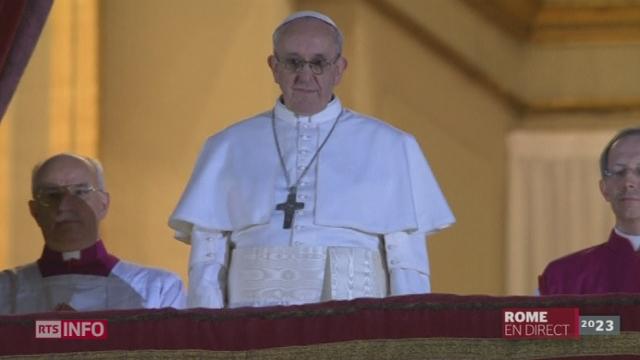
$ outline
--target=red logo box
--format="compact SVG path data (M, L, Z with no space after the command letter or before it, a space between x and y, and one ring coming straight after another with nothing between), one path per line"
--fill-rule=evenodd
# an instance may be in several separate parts
M502 315L503 324L502 329L502 337L512 339L545 339L552 338L557 339L562 338L575 339L579 338L579 308L508 308L503 310Z
M61 320L35 320L35 338L72 339L97 340L103 340L107 339L107 320L91 320L83 319L79 320L67 319Z

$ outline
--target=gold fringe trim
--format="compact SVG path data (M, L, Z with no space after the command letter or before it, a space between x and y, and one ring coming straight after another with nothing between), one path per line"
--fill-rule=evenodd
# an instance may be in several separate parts
M183 350L148 350L126 351L120 350L16 356L0 356L1 360L12 359L88 359L93 360L116 359L162 360L175 359L244 360L256 359L265 360L334 360L338 359L371 360L420 360L424 359L475 360L511 359L516 360L532 360L550 358L585 356L599 356L640 355L640 332L624 332L617 336L584 336L578 340L524 340L443 338L384 340L362 340L304 346L296 346L255 350L233 351Z

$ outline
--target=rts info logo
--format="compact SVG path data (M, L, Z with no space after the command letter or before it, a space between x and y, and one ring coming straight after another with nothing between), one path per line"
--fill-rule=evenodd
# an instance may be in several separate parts
M35 338L73 339L103 340L107 339L107 320L88 320L84 319L80 320L75 320L66 319L62 320L36 320L35 325Z

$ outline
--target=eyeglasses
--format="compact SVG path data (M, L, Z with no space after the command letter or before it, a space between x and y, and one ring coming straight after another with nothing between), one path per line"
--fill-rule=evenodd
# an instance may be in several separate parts
M34 197L37 202L43 206L48 207L53 207L59 205L62 200L67 194L78 197L84 200L92 193L99 190L88 184L70 184L72 185L59 186L45 187L37 189Z
M341 54L338 54L333 61L329 61L321 58L309 61L294 57L281 60L275 54L275 59L281 64L283 64L284 68L288 71L294 73L298 73L303 71L304 67L308 64L310 69L313 74L318 75L323 74L325 70L336 63L339 58L340 58Z
M618 179L622 179L626 177L630 172L634 174L636 177L640 178L640 167L632 168L624 167L620 167L622 168L615 168L611 170L606 169L603 173L605 178Z

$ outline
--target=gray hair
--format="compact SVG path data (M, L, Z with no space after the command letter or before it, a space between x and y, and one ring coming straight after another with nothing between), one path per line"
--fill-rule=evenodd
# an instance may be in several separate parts
M611 149L615 143L624 138L630 136L640 136L640 127L636 127L632 128L628 128L622 130L611 139L607 144L601 154L600 159L600 167L601 177L604 178L605 174L608 170L608 166L609 154Z
M31 186L32 196L36 197L35 196L36 192L36 178L41 168L47 163L53 159L65 156L75 158L82 161L88 165L96 176L97 185L99 190L104 191L105 187L104 172L103 167L99 160L85 156L80 155L72 153L61 153L50 157L38 163L34 166L32 170L31 181Z
M280 24L275 30L272 36L274 52L277 44L278 43L282 33L287 27L289 25L295 21L301 19L307 19L312 18L323 22L331 27L335 35L335 42L338 49L338 55L342 55L343 39L343 34L334 21L329 17L321 13L313 11L300 11L289 16L284 20Z

